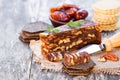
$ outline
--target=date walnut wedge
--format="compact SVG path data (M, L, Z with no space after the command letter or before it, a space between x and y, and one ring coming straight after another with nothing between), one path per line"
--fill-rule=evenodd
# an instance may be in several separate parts
M73 28L67 25L64 25L56 28L54 28L59 30L59 32L57 33L52 32L46 33L45 32L40 34L40 40L42 44L41 47L41 53L47 58L46 54L47 55L51 53L56 52L71 51L80 49L80 48L89 44L93 44L93 43L97 44L101 43L101 30L100 25L97 24L91 21L83 21L81 24L81 26Z

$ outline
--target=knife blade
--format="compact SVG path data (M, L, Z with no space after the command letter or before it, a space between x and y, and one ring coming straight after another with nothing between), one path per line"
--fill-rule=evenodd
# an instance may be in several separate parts
M84 51L89 53L90 54L100 51L104 51L102 50L108 51L112 51L112 48L119 47L120 47L120 32L116 34L109 38L105 38L103 39L101 44L95 44L89 45L85 47L82 48L75 53L77 54L81 52L85 52Z
M90 54L100 51L104 51L106 47L105 48L105 44L101 43L102 44L92 44L84 47L77 51L76 54L80 53L81 52L88 52L88 54Z

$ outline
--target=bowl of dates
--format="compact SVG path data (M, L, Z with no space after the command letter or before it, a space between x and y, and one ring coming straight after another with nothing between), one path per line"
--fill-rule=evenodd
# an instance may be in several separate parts
M62 4L64 5L50 8L50 17L49 18L53 25L55 27L66 24L67 23L72 20L73 21L81 20L86 19L87 15L88 17L88 12L85 10L73 4Z

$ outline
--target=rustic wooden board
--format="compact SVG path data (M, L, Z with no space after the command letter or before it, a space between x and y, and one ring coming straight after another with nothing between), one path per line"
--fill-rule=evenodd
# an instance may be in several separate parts
M87 76L68 76L67 74L63 73L49 72L42 72L40 68L40 65L33 62L32 65L31 69L31 73L30 80L119 80L120 78L120 76L113 75L115 76L112 75L102 74L91 74Z
M50 3L49 6L55 5L59 2L64 2L64 0L56 0L53 2L52 2L49 0L0 0L0 39L0 80L95 80L93 79L100 80L116 80L120 79L120 76L107 75L103 74L92 74L88 76L69 76L64 73L45 72L42 72L40 68L40 64L35 64L33 60L32 59L32 53L28 46L29 45L24 44L18 39L19 33L24 25L29 22L32 21L42 20L49 23L51 22L47 19L49 18L43 18L47 16L42 15L43 17L40 15L44 13L38 14L39 10L35 12L34 10L38 10L35 8L40 6L39 1L49 1L47 4ZM79 4L88 3L88 6L90 6L91 3L95 1L96 0L91 1L89 0L87 1L81 0L81 2L77 1L74 3ZM109 33L104 34L104 36L112 35L117 32L119 32L119 30L117 30L117 31ZM31 14L28 10L31 5L33 5L32 7L33 14L32 12ZM46 4L46 3L42 4L42 2L41 2L41 6L45 6ZM37 6L36 7L32 4L39 5ZM90 7L87 7L88 10L89 8ZM73 0L71 1L75 2ZM42 7L43 9L45 8L43 7ZM84 6L83 4L82 6Z

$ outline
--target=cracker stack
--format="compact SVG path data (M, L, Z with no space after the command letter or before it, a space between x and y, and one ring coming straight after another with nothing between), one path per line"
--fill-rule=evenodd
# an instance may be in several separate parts
M63 62L63 69L62 67L63 72L64 72L72 76L84 76L90 74L92 70L95 65L95 64L91 59L90 62L82 64L79 64L71 66L67 66L66 63Z
M93 3L92 9L93 7L93 21L98 23L99 24L103 25L102 26L102 30L105 31L113 31L117 29L118 27L118 21L119 17L120 7L119 2L116 0L101 0L99 1L94 4Z
M44 22L40 21L38 22L30 23L24 26L24 27L20 33L19 39L23 42L25 43L29 43L31 39L32 40L39 40L39 35L40 33L45 31L46 30L49 25L50 27L50 25Z

